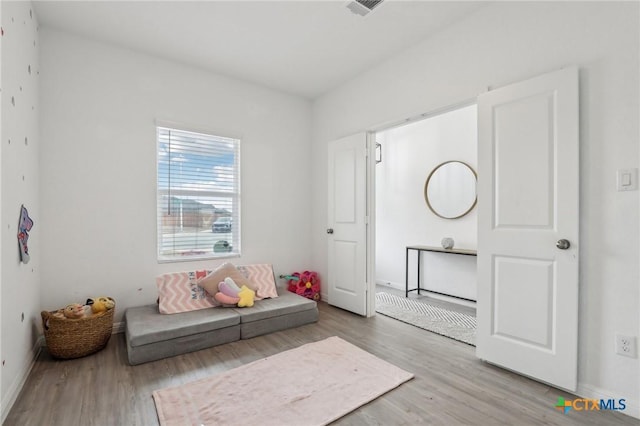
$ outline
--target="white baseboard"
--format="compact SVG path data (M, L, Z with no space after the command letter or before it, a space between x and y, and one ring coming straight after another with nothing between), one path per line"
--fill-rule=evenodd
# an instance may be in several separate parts
M125 329L125 323L123 320L122 322L118 322L113 324L112 334L124 333Z
M401 290L403 291L405 290L405 286L404 284L386 281L376 280L376 285L378 285L384 287L389 287L397 290Z
M36 359L40 353L41 349L44 344L44 336L40 336L35 342L30 351L29 358L29 362L23 368L9 388L1 402L1 409L2 417L1 422L4 423L8 414L16 400L28 378L35 364Z
M640 418L640 406L638 401L628 399L633 395L618 395L609 390L596 387L592 385L579 383L577 389L576 394L582 398L595 399L599 400L602 399L608 400L609 399L617 400L621 399L625 399L626 408L620 413L636 418Z

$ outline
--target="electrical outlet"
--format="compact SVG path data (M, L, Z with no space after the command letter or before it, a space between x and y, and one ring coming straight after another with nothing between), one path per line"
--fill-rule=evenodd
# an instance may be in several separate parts
M632 358L636 358L636 336L629 336L620 334L616 334L616 353L622 355L627 356Z

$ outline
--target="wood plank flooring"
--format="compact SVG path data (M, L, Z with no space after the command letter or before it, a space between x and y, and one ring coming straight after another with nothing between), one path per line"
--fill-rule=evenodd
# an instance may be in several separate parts
M620 413L605 411L563 413L553 408L559 395L572 400L572 395L487 364L475 358L473 347L380 315L368 320L320 302L320 319L318 323L137 366L128 366L123 334L114 335L104 350L88 357L65 361L54 360L43 350L18 399L4 422L4 426L43 425L87 426L132 425L155 426L158 422L151 394L153 390L181 384L209 376L306 343L337 335L373 354L415 374L414 379L335 422L336 425L557 425L640 425L640 421Z

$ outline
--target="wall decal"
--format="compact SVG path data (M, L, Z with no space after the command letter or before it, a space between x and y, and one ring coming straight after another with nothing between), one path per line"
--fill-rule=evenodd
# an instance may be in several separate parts
M20 255L20 259L22 263L28 263L30 259L30 256L28 252L28 246L27 244L29 236L28 231L30 231L34 224L33 220L29 217L27 209L22 205L21 207L17 238L18 236Z

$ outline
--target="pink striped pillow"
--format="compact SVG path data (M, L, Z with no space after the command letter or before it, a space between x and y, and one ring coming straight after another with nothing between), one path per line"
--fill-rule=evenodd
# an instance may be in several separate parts
M212 271L199 271L171 273L161 275L156 278L156 282L159 296L159 311L163 314L171 314L209 308L220 305L220 304L197 283Z
M253 288L256 292L256 300L267 298L273 298L278 297L273 269L271 264L257 264L251 265L237 266L237 269L253 284Z
M171 314L209 308L221 305L199 284L206 277L214 271L211 270L203 270L199 271L170 273L159 275L156 279L159 298L159 311L163 314ZM258 264L254 265L237 266L238 271L252 284L248 286L256 291L256 300L278 297L272 265L268 264Z

